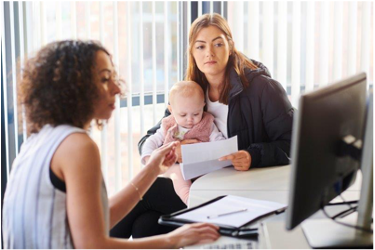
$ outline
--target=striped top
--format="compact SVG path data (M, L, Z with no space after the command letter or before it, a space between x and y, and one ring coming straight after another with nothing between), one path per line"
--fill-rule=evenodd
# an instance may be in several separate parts
M3 211L3 239L5 248L74 248L68 222L66 202L66 193L55 188L51 182L49 172L51 159L57 148L66 137L73 133L86 133L85 130L67 125L62 125L55 127L46 124L37 134L32 134L22 146L19 154L13 164L6 190L4 198ZM109 234L109 218L108 199L106 189L103 181L101 197L105 220L106 230Z

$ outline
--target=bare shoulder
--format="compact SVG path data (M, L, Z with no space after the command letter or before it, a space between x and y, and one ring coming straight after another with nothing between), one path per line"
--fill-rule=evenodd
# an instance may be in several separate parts
M96 168L100 171L100 159L99 150L95 142L90 138L88 134L84 133L72 133L64 139L55 152L51 162L51 167L57 176L65 180L64 173L70 169L77 171L86 171L88 167L92 170Z
M73 156L77 154L93 153L98 152L98 148L95 142L90 138L88 134L84 133L73 133L71 134L65 138L58 148L57 151L61 151L58 153L68 156L68 155Z

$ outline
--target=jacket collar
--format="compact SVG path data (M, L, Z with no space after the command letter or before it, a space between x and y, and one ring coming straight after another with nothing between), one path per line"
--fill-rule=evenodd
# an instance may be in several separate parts
M240 77L237 73L234 68L231 68L230 71L230 75L229 79L230 79L231 88L229 94L229 99L233 98L236 95L242 92L243 90L243 85L241 81Z
M271 77L271 76L266 66L265 66L261 63L255 60L251 59L254 64L258 67L258 69L252 70L248 68L245 69L245 74L249 84L257 77L261 75L268 76L266 77ZM243 91L243 85L240 77L237 73L233 67L231 70L230 68L230 79L231 89L229 93L229 99L237 95Z

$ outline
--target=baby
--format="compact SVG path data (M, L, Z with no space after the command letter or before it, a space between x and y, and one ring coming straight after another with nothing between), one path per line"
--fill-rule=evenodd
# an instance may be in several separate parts
M157 130L155 134L149 137L143 145L141 160L143 164L146 164L152 152L164 144L172 141L188 139L196 139L202 142L216 141L226 139L220 131L219 131L214 123L214 118L212 114L203 111L205 104L203 89L195 81L183 81L174 84L169 93L169 103L168 108L171 113L171 115L162 119L161 127ZM190 180L184 180L179 165L174 165L167 171L165 175L171 178L176 192L183 202L187 204L191 182Z

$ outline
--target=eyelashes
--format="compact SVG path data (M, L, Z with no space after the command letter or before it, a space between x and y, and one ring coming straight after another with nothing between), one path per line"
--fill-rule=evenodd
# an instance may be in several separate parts
M203 45L199 45L201 46L197 46L196 49L201 50L205 48L205 46ZM221 47L225 45L222 43L217 43L219 44L214 44L215 47Z

